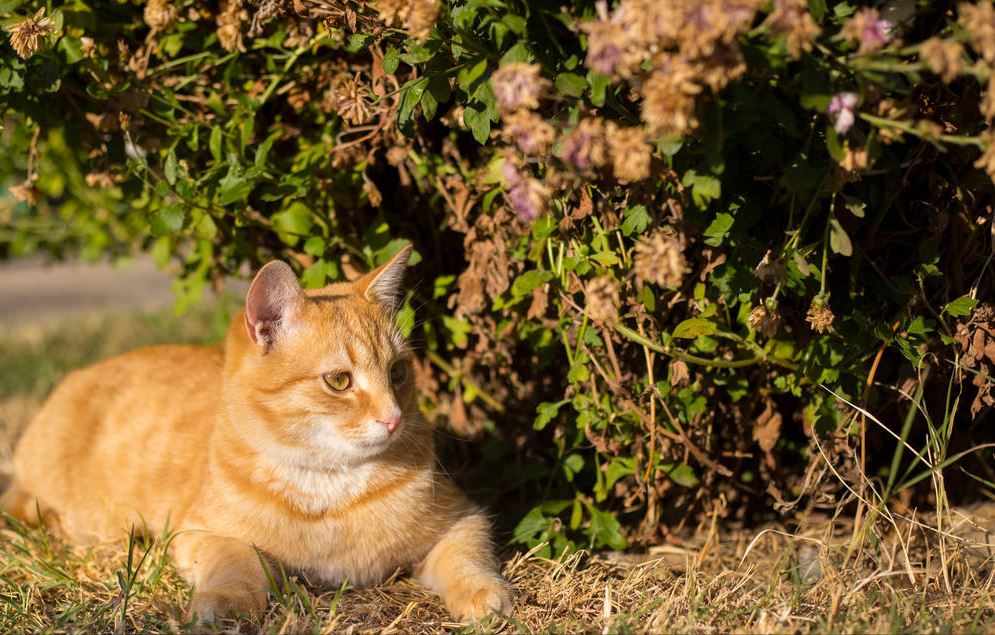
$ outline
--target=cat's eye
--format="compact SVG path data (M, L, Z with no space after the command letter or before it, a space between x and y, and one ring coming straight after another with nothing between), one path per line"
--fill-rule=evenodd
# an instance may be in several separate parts
M398 384L402 383L408 378L408 364L403 361L398 361L391 366L390 373L390 378L393 384Z
M349 388L352 383L352 379L350 373L341 371L336 372L325 373L322 377L328 387L336 391L343 391Z

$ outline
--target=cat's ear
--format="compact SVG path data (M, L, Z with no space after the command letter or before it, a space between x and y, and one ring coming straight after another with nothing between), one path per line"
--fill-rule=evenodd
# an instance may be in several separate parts
M392 311L396 309L400 298L400 287L413 248L410 243L403 247L388 261L358 279L355 283L355 287L366 299L383 305Z
M300 307L304 294L295 274L289 265L281 261L272 261L263 266L256 275L247 293L245 309L245 323L250 339L265 352L270 349L280 333L291 327L295 315Z

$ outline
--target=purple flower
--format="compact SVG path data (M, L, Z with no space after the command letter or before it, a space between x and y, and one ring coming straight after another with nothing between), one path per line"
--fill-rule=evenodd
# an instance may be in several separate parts
M588 67L605 76L613 76L622 60L622 51L620 47L613 43L602 43L598 46L591 45L587 53L586 59L586 63Z
M834 116L834 127L837 133L844 135L850 130L855 122L855 108L858 98L858 94L851 92L840 92L833 96L828 107L828 113Z
M544 186L538 180L523 175L511 161L506 160L503 167L503 173L505 181L505 197L510 207L519 218L525 221L531 221L536 219L544 212L548 194Z
M861 35L861 47L870 50L875 50L883 46L889 41L891 25L888 21L880 18L870 18L864 23Z
M876 9L866 8L859 11L843 25L841 32L845 38L851 42L858 44L858 53L862 54L878 50L890 41L892 25L886 20L881 18L879 13Z

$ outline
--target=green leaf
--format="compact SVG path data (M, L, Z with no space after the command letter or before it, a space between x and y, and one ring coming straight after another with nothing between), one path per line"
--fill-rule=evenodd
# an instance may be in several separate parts
M684 320L675 327L673 334L673 338L690 339L694 339L702 335L711 335L717 332L718 328L715 323L700 317L695 317Z
M550 521L542 512L541 508L537 506L531 509L519 522L513 530L513 537L516 542L525 543L539 534L549 529Z
M361 51L371 44L375 40L375 36L362 33L352 33L347 39L344 47L347 52L352 53L357 53Z
M700 481L691 467L683 463L681 463L665 470L666 474L671 480L679 485L690 488L697 487Z
M390 46L385 53L382 61L382 65L384 72L390 75L396 73L400 62L400 52L396 47Z
M606 250L593 255L592 258L600 264L606 267L617 265L620 261L617 252L610 250Z
M827 11L827 5L826 0L808 0L809 9L815 21L819 23L822 21Z
M395 325L401 333L404 338L408 338L413 330L415 323L415 312L411 304L409 299L407 299L395 313Z
M209 140L209 150L215 161L221 161L223 156L222 149L222 130L220 126L216 126L212 128Z
M519 42L510 48L500 59L500 64L514 63L518 62L525 63L532 61L532 55L526 43L524 42Z
M491 124L490 118L486 111L477 104L472 104L465 107L463 115L464 122L470 129L474 138L479 144L483 145L488 141L490 132Z
M610 78L592 70L588 72L587 82L590 86L591 94L591 100L592 104L598 107L602 107L606 100L607 90L611 83Z
M624 220L622 224L622 231L625 236L629 237L633 235L643 233L651 221L650 215L646 207L640 203L627 208L624 214Z
M830 221L830 247L833 252L845 256L852 256L852 244L848 235L836 219L832 218Z
M323 259L318 259L309 267L304 272L301 277L301 282L305 288L319 288L325 286L330 278L337 272L337 268L334 263L327 262Z
M183 208L178 204L172 204L155 210L149 217L149 224L151 232L154 236L163 236L172 235L178 232L183 226L185 215Z
M573 73L560 73L555 79L555 86L558 93L567 97L577 98L582 96L587 89L588 85L587 81L583 76Z
M590 376L590 371L587 364L590 360L586 353L582 352L576 356L572 365L567 375L567 379L572 383L577 383L586 382Z
M844 195L844 203L847 210L856 217L863 218L865 217L865 213L866 203L855 197L847 195Z
M591 519L590 532L596 547L606 546L618 550L626 549L627 544L621 533L621 526L617 519L610 513L599 510L594 506L588 503L586 506Z
M627 457L613 458L609 464L605 474L605 486L606 490L611 488L619 479L635 473L635 459Z
M682 180L684 185L692 189L692 197L696 205L700 208L704 208L713 200L721 197L721 182L717 177L706 174L699 174L693 169L687 171Z
M734 217L730 214L722 212L716 215L715 219L704 231L705 243L710 246L719 246L723 244L734 222Z
M533 428L536 430L542 430L555 418L561 407L569 402L569 400L563 400L558 402L543 402L538 405L536 409L536 416L533 422Z
M964 317L969 316L978 303L978 301L967 294L956 299L944 306L943 312L954 317Z
M307 254L312 256L319 257L323 256L324 254L327 242L323 236L311 236L305 243L302 250Z
M530 270L518 276L512 285L511 292L514 296L523 297L529 295L537 288L554 277L553 273L549 271L537 270Z
M488 62L486 57L481 57L476 63L472 63L460 69L457 73L457 86L468 95L472 94L476 89L477 82L482 78L488 67Z
M170 149L167 154L167 157L163 168L166 181L171 185L175 185L179 170L177 158L174 150Z
M220 182L217 197L218 204L225 206L237 202L245 200L254 187L254 182L246 177L244 171L236 165L231 165L227 173Z
M273 215L271 220L273 228L281 234L281 240L291 245L296 245L300 237L307 236L314 222L314 216L311 210L304 204L300 202L294 202L288 208Z
M401 94L400 103L398 111L398 125L401 130L406 136L410 136L414 133L413 112L414 107L419 103L428 85L429 79L423 76L407 82L401 89Z

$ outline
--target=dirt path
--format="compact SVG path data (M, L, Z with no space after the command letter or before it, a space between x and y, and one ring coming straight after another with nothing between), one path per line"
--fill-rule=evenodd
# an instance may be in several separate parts
M172 304L173 296L170 290L171 277L161 271L146 257L140 257L118 268L106 263L84 263L80 262L48 263L39 258L29 258L0 263L0 328L7 330L45 326L69 317L90 315L116 309L149 310L165 308Z

